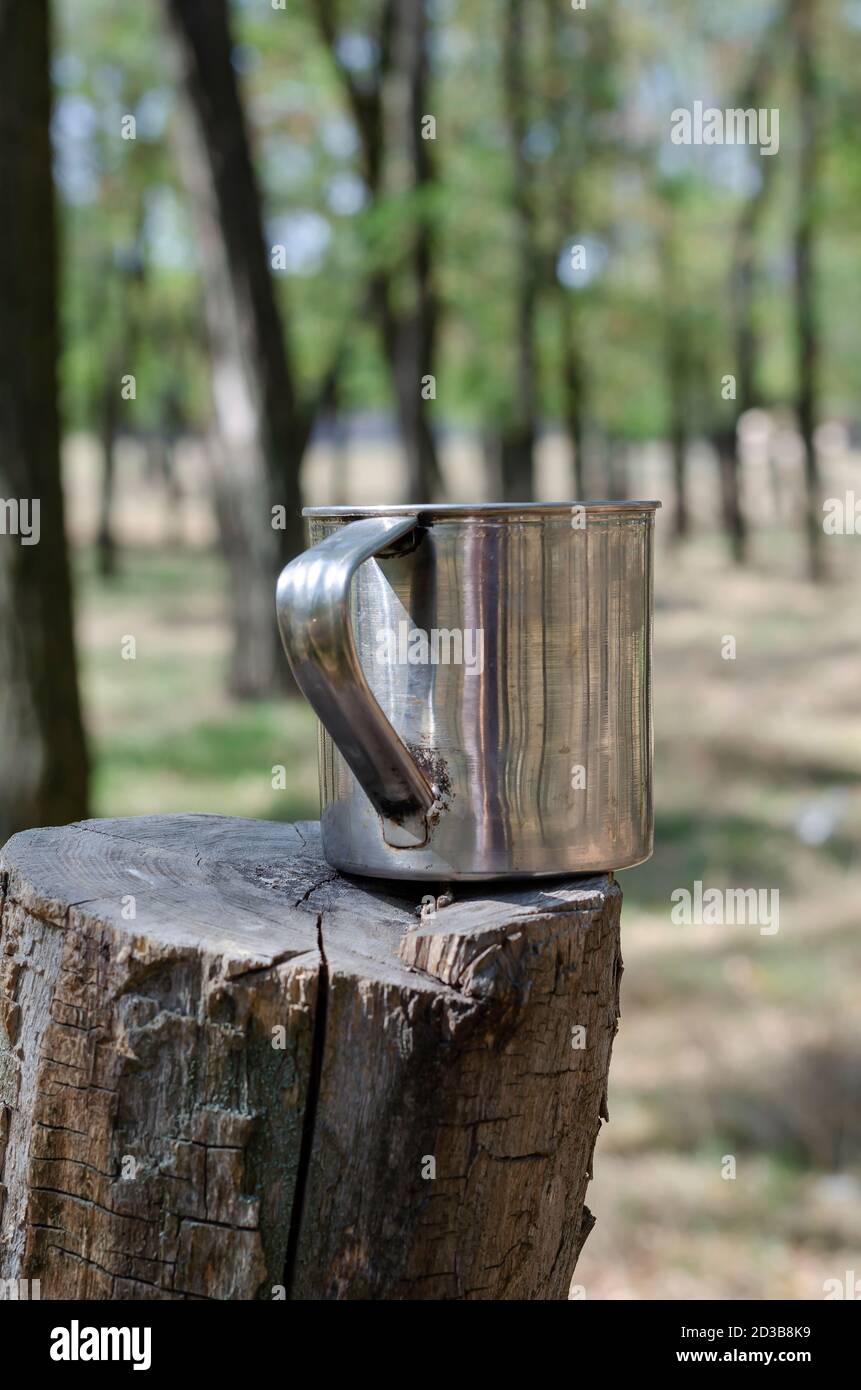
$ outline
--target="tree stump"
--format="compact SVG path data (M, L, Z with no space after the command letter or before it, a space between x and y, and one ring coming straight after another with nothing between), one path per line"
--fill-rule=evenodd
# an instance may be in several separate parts
M83 823L16 834L0 858L0 1279L39 1280L42 1299L563 1299L592 1218L584 1205L618 1017L620 890L610 875L539 885L453 885L453 901L420 905L429 888L344 878L323 860L318 827L185 815Z

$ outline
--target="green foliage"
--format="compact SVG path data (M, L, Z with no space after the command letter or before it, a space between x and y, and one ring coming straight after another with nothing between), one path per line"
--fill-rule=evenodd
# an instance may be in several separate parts
M737 221L763 174L757 150L678 148L669 141L669 112L698 98L723 108L736 103L762 46L785 44L782 7L771 0L649 4L621 0L572 12L562 0L536 0L524 7L526 196L534 219L534 271L537 281L541 413L562 414L560 318L566 296L575 296L591 424L606 434L651 438L667 428L666 333L678 331L691 346L692 428L709 431L724 418L718 383L734 362L728 278ZM340 353L342 409L380 408L391 400L388 374L369 309L368 286L375 269L398 270L420 222L430 226L434 250L433 282L442 306L436 411L447 421L481 425L504 414L512 392L518 263L513 206L515 193L503 67L505 6L496 0L441 1L432 7L432 110L438 125L431 151L437 179L417 197L387 175L379 197L368 198L352 112L308 0L278 10L261 0L234 6L236 54L265 202L267 237L288 247L288 266L279 275L301 384L309 395ZM120 427L143 433L165 430L169 404L194 428L205 425L209 407L197 253L171 148L171 116L176 96L159 4L118 8L110 0L57 0L55 133L65 249L63 382L68 425L99 429L104 392L127 370L138 376L137 399L125 404ZM820 53L824 163L817 215L822 227L818 268L824 409L855 419L861 392L857 343L861 304L857 231L861 160L855 129L860 28L852 10L824 0ZM773 64L755 104L781 107L781 148L755 246L759 388L766 402L791 402L796 371L789 300L797 147L790 63ZM338 10L348 64L360 88L373 82L379 54L381 5L371 1ZM560 265L577 242L585 245L595 268L578 282L561 283ZM136 116L137 139L121 138L125 115ZM395 299L410 292L394 275Z

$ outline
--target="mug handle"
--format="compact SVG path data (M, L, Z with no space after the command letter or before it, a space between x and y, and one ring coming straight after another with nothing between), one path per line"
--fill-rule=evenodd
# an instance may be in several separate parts
M425 843L428 833L426 816L435 804L435 789L383 712L368 685L356 652L349 612L349 594L352 577L360 565L419 525L416 514L399 517L372 517L349 522L290 562L281 573L276 590L276 611L282 640L295 680L383 820L392 822Z

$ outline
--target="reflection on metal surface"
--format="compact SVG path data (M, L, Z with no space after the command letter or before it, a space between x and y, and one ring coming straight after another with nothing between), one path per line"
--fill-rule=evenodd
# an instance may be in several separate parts
M319 743L323 838L328 861L348 873L445 880L563 874L621 868L647 858L652 848L651 630L653 502L587 504L578 512L567 506L497 506L310 510L311 550L287 567L279 582L278 619L297 680L326 727Z

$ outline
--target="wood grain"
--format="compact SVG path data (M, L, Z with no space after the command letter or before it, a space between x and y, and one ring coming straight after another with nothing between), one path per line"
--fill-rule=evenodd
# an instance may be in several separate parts
M295 1299L564 1299L591 1218L583 1202L606 1098L610 1051L618 1019L620 889L608 876L494 891L475 886L422 918L416 914L427 888L344 878L324 863L316 824L287 825L192 815L89 822L13 836L0 860L0 1279L40 1279L42 1298Z

